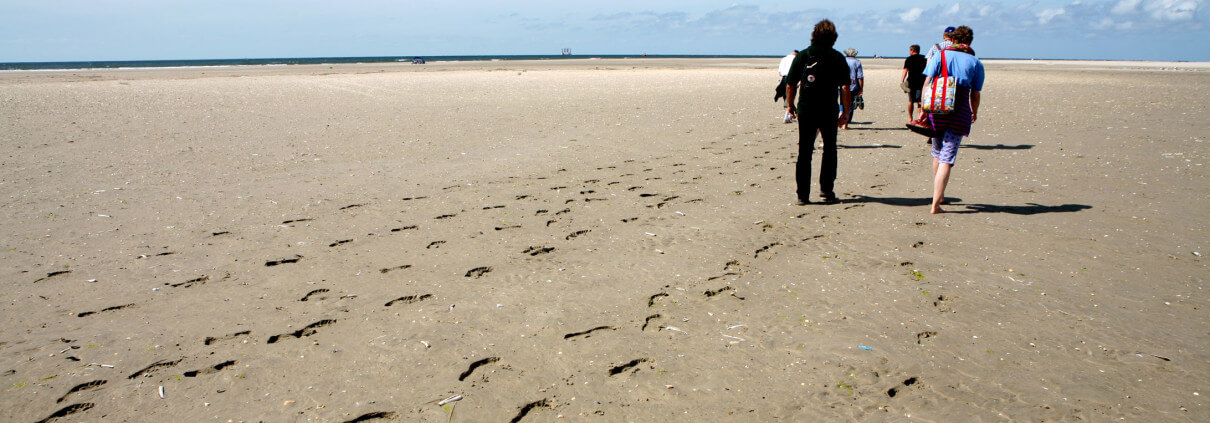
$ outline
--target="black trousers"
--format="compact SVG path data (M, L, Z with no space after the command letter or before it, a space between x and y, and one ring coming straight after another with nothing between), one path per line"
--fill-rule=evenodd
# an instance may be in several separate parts
M796 170L797 195L800 200L808 201L810 192L812 163L812 158L817 130L821 135L823 142L822 158L819 182L821 193L825 195L834 195L834 184L837 172L837 125L838 121L837 108L834 106L823 111L799 111L799 141L798 158Z

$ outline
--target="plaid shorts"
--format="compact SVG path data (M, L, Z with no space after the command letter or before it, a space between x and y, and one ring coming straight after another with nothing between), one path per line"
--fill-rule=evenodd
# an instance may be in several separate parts
M936 158L939 162L953 165L955 161L959 146L963 137L964 136L955 134L951 131L947 131L942 138L931 138L932 151L931 152L932 157Z

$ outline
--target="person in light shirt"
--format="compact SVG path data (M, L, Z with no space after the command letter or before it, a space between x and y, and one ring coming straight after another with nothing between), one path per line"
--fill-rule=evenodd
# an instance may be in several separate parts
M779 98L784 98L785 92L785 85L786 77L789 72L793 62L799 51L795 50L781 59L778 69L781 80L776 90L775 101ZM782 122L788 124L793 122L793 117L789 111L789 102L784 100L783 105L785 112Z

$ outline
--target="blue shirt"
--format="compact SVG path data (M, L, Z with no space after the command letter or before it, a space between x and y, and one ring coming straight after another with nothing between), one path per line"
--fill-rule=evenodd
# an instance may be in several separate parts
M858 79L864 79L863 68L861 62L857 59L853 57L845 57L850 70L850 91L855 94L858 92Z
M985 73L982 63L975 56L965 53L946 49L944 53L948 75L955 77L958 86L971 88L975 91L982 91ZM930 58L923 72L926 77L939 77L941 73L940 61L941 53Z

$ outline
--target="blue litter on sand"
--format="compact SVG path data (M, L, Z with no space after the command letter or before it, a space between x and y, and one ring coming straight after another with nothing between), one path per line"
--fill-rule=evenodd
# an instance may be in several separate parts
M872 347L864 346L860 345L857 347L863 350L867 350L868 351L873 349Z

